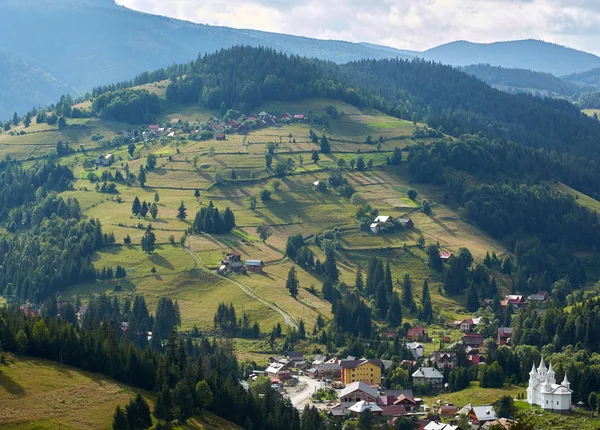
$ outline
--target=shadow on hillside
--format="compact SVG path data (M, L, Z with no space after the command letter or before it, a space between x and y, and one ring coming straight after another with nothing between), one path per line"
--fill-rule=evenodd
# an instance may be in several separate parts
M25 391L22 386L15 381L9 376L5 374L1 369L0 371L0 387L6 390L10 394L14 396L18 396L20 397L25 395Z
M158 254L155 253L150 256L150 260L156 265L172 270L174 269L174 267L167 259L162 256Z

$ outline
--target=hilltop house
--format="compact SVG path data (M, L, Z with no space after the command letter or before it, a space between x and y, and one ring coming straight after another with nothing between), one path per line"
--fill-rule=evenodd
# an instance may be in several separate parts
M424 327L418 326L416 326L409 329L406 335L406 339L410 341L426 341L428 338L427 332Z
M526 305L527 304L527 300L521 295L507 295L500 303L500 304L502 308L506 308L507 306L511 306L516 310Z
M234 251L228 254L227 254L224 260L222 260L222 264L218 270L218 274L223 274L229 272L238 272L244 269L244 265L241 261L241 255L238 251Z
M474 330L476 326L480 322L481 318L469 318L460 322L460 330L464 332L470 332Z
M413 384L418 385L427 385L431 386L434 390L438 390L442 387L443 381L443 376L436 368L430 367L420 367L412 374Z
M532 368L529 374L530 378L527 390L527 402L532 405L537 405L545 410L563 412L568 412L572 404L572 391L566 373L562 384L556 384L555 373L551 363L547 370L545 364L543 357L537 370L535 368L535 363L532 364Z

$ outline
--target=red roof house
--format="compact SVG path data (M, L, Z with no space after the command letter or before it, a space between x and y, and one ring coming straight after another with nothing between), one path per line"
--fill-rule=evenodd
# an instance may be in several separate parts
M419 326L415 326L415 327L409 329L406 336L407 340L413 341L420 340L426 340L427 338L427 332L424 327Z

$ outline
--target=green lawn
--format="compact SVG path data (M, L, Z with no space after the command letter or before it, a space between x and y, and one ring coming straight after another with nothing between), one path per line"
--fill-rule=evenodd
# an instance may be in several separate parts
M0 428L5 429L55 429L110 428L114 411L117 405L123 406L138 393L141 393L152 408L155 394L136 389L98 374L91 373L43 359L37 359L7 355L7 365L0 365ZM240 428L206 411L200 416L193 417L185 426L175 428L196 429L218 429L231 430Z
M490 405L503 396L508 395L516 398L517 394L526 392L526 388L514 386L505 386L501 388L480 388L478 382L471 382L470 388L452 393L440 394L436 396L428 396L423 398L426 404L431 405L441 399L442 404L448 402L460 408L468 404L477 406L482 405Z

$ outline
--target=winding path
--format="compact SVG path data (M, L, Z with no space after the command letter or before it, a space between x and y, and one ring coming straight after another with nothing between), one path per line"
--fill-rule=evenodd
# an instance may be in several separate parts
M270 303L262 298L250 287L239 281L217 274L221 278L235 285L247 295L252 298L262 303L278 313L283 317L285 322L287 325L296 329L298 328L298 321L290 314L275 303ZM183 249L195 260L199 267L203 267L206 268L199 255L189 248L187 241Z

